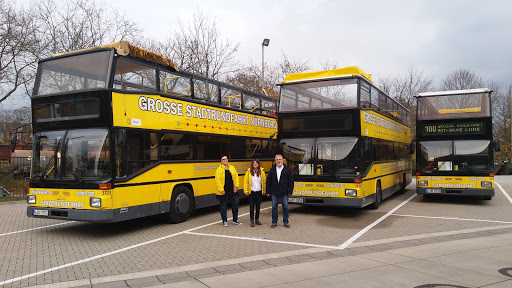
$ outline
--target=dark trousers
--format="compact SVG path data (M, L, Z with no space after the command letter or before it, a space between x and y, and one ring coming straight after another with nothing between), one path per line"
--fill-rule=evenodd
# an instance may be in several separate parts
M262 200L262 195L261 191L251 191L251 194L249 194L248 199L250 206L250 220L259 219L260 211L260 207ZM256 207L256 212L255 210Z
M227 222L227 211L228 201L231 202L232 209L233 219L234 222L238 221L238 216L239 198L238 193L229 193L229 195L217 196L218 201L219 199L220 205L220 211L221 217L223 222Z

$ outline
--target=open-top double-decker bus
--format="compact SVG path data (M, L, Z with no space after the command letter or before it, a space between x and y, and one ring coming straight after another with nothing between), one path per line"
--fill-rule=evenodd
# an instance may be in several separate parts
M270 168L275 153L271 139L277 133L276 106L271 97L257 94L208 78L177 70L171 61L159 54L122 42L53 56L40 61L31 101L32 109L34 140L31 174L28 197L27 216L96 222L114 222L164 213L172 223L181 222L189 218L194 209L219 204L214 195L215 187L214 175L222 154L228 155L239 173L243 176L252 158L260 158L263 167Z
M491 90L487 88L462 90L421 93L417 95L416 161L417 193L428 199L432 195L446 195L477 196L490 201L494 195L494 150L499 151L499 142L493 142L491 105Z
M293 173L295 184L293 195L289 198L289 202L306 205L378 208L382 200L399 191L405 191L405 187L412 181L410 147L411 137L408 125L409 111L378 88L371 81L371 75L365 73L356 66L324 71L288 74L281 84L278 133L279 147Z

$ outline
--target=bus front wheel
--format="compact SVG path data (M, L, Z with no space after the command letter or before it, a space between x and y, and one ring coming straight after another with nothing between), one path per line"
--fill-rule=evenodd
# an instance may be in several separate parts
M376 187L375 198L375 202L370 205L370 208L373 209L378 209L382 201L382 192L380 182L378 182Z
M172 194L170 204L170 210L168 216L168 221L171 223L180 223L186 221L191 215L194 209L194 201L192 192L187 187L183 186L178 186L180 187L175 188Z

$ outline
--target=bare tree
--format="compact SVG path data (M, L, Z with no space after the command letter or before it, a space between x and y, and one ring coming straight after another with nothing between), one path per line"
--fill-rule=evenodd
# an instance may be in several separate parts
M458 90L471 89L478 88L482 88L485 86L482 78L473 72L467 69L459 69L452 72L445 77L441 82L440 89L441 91Z
M34 63L29 53L36 42L33 23L31 18L23 11L15 9L12 4L7 3L3 0L0 0L0 37L0 103L4 101L20 88L32 79L34 75L30 69Z
M423 71L411 66L405 75L399 73L395 76L390 76L384 77L375 81L377 86L397 101L409 109L415 108L415 101L414 97L419 93L433 90L433 78L429 76L425 76Z
M30 107L24 107L16 109L10 111L10 113L0 113L0 144L6 144L10 142L12 135L10 134L12 130L25 124L30 123Z
M171 34L171 37L161 42L150 40L149 45L154 49L171 59L178 68L210 78L220 80L225 77L230 73L234 71L235 64L234 57L239 48L239 44L234 44L228 40L223 40L217 27L215 20L212 21L200 11L194 14L192 21L185 24L180 21L179 29Z
M34 54L38 59L51 56L52 54L66 52L85 48L94 47L104 44L138 37L141 31L135 23L104 2L92 0L67 0L59 4L54 0L44 0L33 6L36 7L33 15L37 22L39 28L37 36L40 44Z
M265 91L262 91L261 86L261 68L259 65L252 62L248 65L240 68L231 76L227 78L227 81L232 84L257 93L263 93L271 96L277 99L279 95L279 87L276 85L282 82L287 74L292 73L304 72L311 69L307 61L301 61L288 58L283 51L281 60L274 64L265 64L265 76L264 87Z

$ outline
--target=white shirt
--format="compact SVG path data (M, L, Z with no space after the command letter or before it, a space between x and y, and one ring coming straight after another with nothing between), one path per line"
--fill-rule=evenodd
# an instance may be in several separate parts
M277 166L276 165L276 169L278 184L280 181L280 179L281 173L284 167L284 165L281 165L281 167Z
M251 191L260 191L262 190L261 183L261 176L257 176L256 173L252 176L251 177Z

